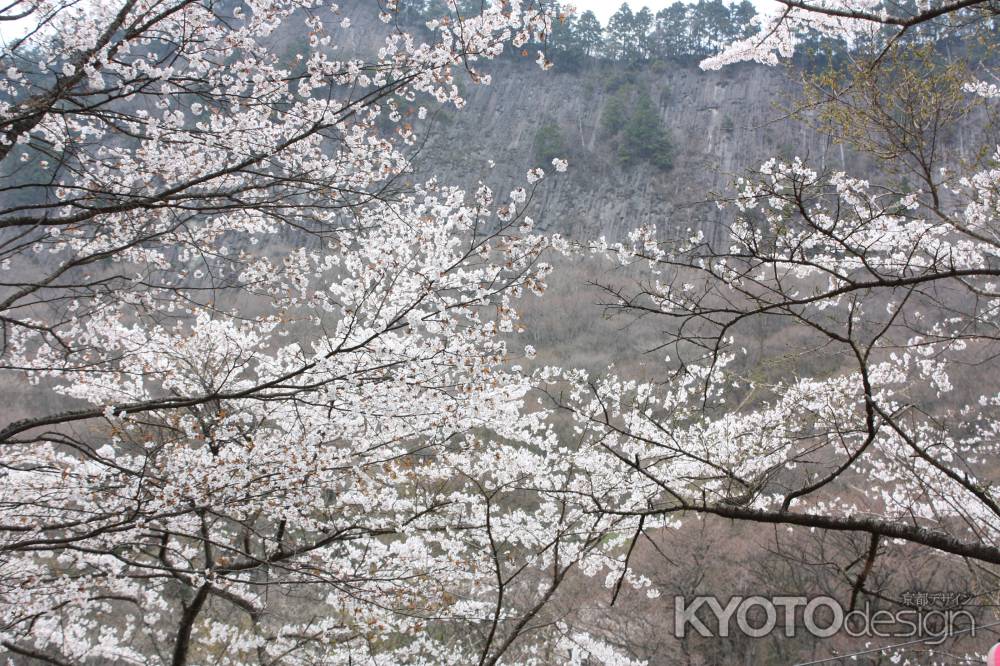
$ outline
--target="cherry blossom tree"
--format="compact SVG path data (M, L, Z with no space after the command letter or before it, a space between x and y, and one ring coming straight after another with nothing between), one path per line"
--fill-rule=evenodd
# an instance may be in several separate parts
M878 165L881 180L822 170L807 159L772 159L737 181L733 197L722 201L728 234L719 245L696 233L668 241L653 227L637 229L625 244L591 243L588 250L618 261L622 278L604 283L608 311L660 322L663 343L652 351L664 362L654 380L553 368L538 371L554 404L573 416L582 444L569 454L579 472L570 489L597 513L625 518L635 544L646 532L684 518L717 517L777 527L774 538L801 528L864 536L866 544L850 567L846 597L853 607L878 559L892 549L963 558L975 575L994 581L1000 554L997 346L1000 227L1000 146L996 145L996 58L956 67L907 43L907 31L932 20L948 21L972 45L995 28L995 6L984 2L919 4L912 14L896 15L879 2L783 2L784 10L760 20L761 33L702 63L709 68L749 58L768 63L790 55L803 31L812 30L876 44L868 55L857 49L851 77L811 109ZM983 142L961 157L943 146L955 129L982 127ZM621 550L620 570L630 577L630 547Z
M410 165L429 105L463 106L457 77L488 85L479 63L544 38L552 24L543 8L516 0L483 5L478 13L447 1L425 40L395 26L396 1L363 7L388 25L378 53L357 55L347 47L353 12L311 0L210 1L194 0L19 0L4 7L1 18L31 23L2 53L0 92L2 381L31 395L29 406L0 426L0 644L11 661L32 658L47 663L354 663L376 657L390 663L533 663L556 657L574 662L615 651L545 614L545 607L567 574L597 551L602 528L561 494L568 480L541 461L554 436L544 411L523 404L530 387L506 341L517 325L516 299L543 291L549 267L539 259L551 241L533 232L524 211L545 173L537 168L507 198L482 185L472 194L435 181L411 185Z
M515 351L519 299L545 290L545 251L566 251L564 239L537 235L526 212L546 173L534 168L504 196L482 183L471 193L434 180L413 185L411 168L430 107L464 105L457 82L490 83L480 63L543 40L552 27L546 11L531 2L445 3L423 38L397 26L397 2L376 3L387 37L376 53L355 52L350 32L359 12L304 0L93 0L18 0L0 11L31 26L3 49L0 88L0 380L29 397L0 427L0 643L9 661L185 663L633 663L549 606L568 575L605 573L612 601L625 584L657 594L628 561L641 534L691 514L866 534L871 542L855 592L886 546L902 541L987 566L1000 563L995 465L998 395L994 382L1000 148L991 147L969 165L943 163L922 130L893 148L919 184L905 188L816 170L804 160L770 161L738 184L728 244L719 248L697 238L665 246L652 228L638 230L628 244L590 246L645 274L636 288L608 285L609 307L664 320L668 374L655 383L548 367L523 371L534 350ZM707 65L790 54L802 29L890 43L868 63L878 68L914 27L948 17L992 22L991 5L978 1L922 6L904 17L872 5L787 2L784 13L759 20L762 35L734 45ZM801 353L830 359L804 376L767 376L741 351L758 321L795 338ZM960 81L961 92L990 110L998 98L992 72L983 67Z

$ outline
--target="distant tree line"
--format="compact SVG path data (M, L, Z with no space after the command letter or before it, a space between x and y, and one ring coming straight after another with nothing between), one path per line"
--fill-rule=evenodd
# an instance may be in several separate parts
M554 21L552 33L547 36L548 54L560 70L576 70L596 62L614 62L634 65L668 59L700 59L718 52L723 46L757 33L754 21L757 13L751 1L698 0L694 3L677 2L655 13L646 6L636 11L624 2L604 26L590 10L578 14L565 11L558 1L551 3L558 20ZM842 40L823 36L815 32L798 34L795 62L808 68L839 64L850 50L864 50L869 44L863 40L849 45ZM967 50L969 45L960 26L928 22L909 31L907 39L934 44L943 51L958 46ZM419 22L440 15L439 6L442 0L410 0L400 3L400 19L411 22ZM459 0L459 14L475 15L481 10L482 0ZM916 12L915 0L903 0L897 6L911 5ZM883 43L879 35L874 35L871 44ZM514 56L536 55L523 52L514 52Z
M590 60L613 61L630 65L669 59L700 59L718 52L726 45L757 33L756 10L750 1L699 0L694 3L676 2L654 14L647 6L635 11L624 2L604 27L591 10L578 15L561 12L559 2L554 3L559 20L555 22L548 43L553 59L564 68L576 68ZM851 43L813 31L798 33L795 62L808 68L842 64L848 52L864 53L882 47L892 32L888 27L866 39L858 39ZM912 43L932 44L942 52L960 49L972 60L995 58L995 54L978 41L968 39L969 33L975 31L974 22L964 27L961 22L968 19L965 15L945 21L932 21L910 28L905 38ZM919 12L915 0L903 0L893 5L909 16ZM994 30L1000 29L1000 19L994 18L989 23Z
M561 19L555 23L549 42L552 49L561 55L563 60L579 61L586 57L597 58L628 63L640 63L660 59L690 56L705 56L715 52L725 44L750 35L754 30L751 22L756 13L749 0L728 4L720 0L699 0L695 5L678 2L654 14L647 6L635 12L627 4L623 4L603 28L592 11L588 11L578 16L561 14Z
M645 6L635 12L624 2L605 27L591 10L580 14L565 12L559 2L554 2L554 13L559 17L547 39L550 56L560 69L575 69L595 61L609 61L635 64L671 58L701 58L716 52L723 45L752 34L757 30L751 22L757 13L749 0L729 3L719 0L701 0L691 4L678 2L656 13ZM419 22L439 15L440 0L412 0L400 4L400 18L407 22ZM460 15L465 10L468 15L475 15L480 9L482 0L463 0L458 3Z

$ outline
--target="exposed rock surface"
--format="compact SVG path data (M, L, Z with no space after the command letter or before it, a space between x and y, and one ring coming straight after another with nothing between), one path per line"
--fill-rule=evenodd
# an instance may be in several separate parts
M436 165L443 180L468 178L486 170L488 158L498 163L488 182L516 182L535 161L534 141L539 122L549 119L560 127L572 169L544 190L542 228L583 236L617 238L639 224L654 223L660 228L712 227L719 214L714 204L705 203L712 192L724 192L734 176L774 155L810 155L825 163L834 157L840 165L841 151L826 138L793 121L777 119L783 115L777 104L789 101L797 88L788 70L744 65L721 72L703 72L693 64L665 64L643 72L605 66L570 74L537 71L526 65L502 64L495 67L492 86L468 88L468 108L447 114L435 127L422 163ZM674 144L673 167L666 172L646 163L621 166L613 140L602 126L602 111L622 86L648 92Z
M877 172L874 165L805 124L789 118L788 112L800 97L802 72L791 66L736 65L717 71L702 71L694 60L649 63L634 67L596 61L575 71L561 70L558 60L553 71L543 72L533 63L535 50L526 57L508 57L484 67L492 76L491 86L474 85L467 77L459 85L469 104L461 111L448 106L432 115L430 124L414 123L426 141L416 158L418 178L437 176L442 182L473 187L480 178L504 195L507 189L523 183L527 168L540 166L535 147L537 128L545 122L558 126L572 168L542 189L533 209L539 229L581 237L618 239L637 225L655 223L664 234L696 227L710 237L718 237L720 213L712 196L727 193L734 177L772 157L802 157L816 170L846 170L863 177ZM625 113L641 93L649 96L674 146L673 167L665 171L643 162L622 166L615 139L601 118L613 97L626 101ZM342 11L352 22L334 58L371 53L382 43L388 27L376 19L372 4L346 2ZM964 145L976 145L971 136L954 136L948 143L953 149L945 161L958 159ZM287 33L281 38L293 41L299 37ZM423 27L409 26L419 37Z

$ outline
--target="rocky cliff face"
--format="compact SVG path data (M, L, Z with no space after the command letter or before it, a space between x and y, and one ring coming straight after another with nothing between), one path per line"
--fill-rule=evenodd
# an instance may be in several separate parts
M462 111L449 107L437 113L428 127L422 123L417 127L427 141L416 156L417 177L436 175L444 182L473 187L480 178L502 193L523 182L526 169L541 165L535 143L542 123L558 129L571 170L543 188L533 211L539 229L583 237L617 239L639 224L654 223L666 233L697 227L712 239L720 234L720 210L710 201L714 194L725 194L734 177L772 157L803 157L815 169L847 170L860 175L875 173L875 166L807 125L788 118L787 110L793 106L802 88L802 73L793 67L770 67L748 64L728 67L718 72L702 72L695 62L656 62L633 68L595 61L574 71L561 70L557 60L555 69L544 73L533 63L534 50L529 57L504 59L485 68L493 75L489 87L460 82L468 104ZM645 162L622 165L613 122L609 128L605 113L616 98L624 104L623 121L641 95L647 95L673 143L673 167L665 171ZM373 8L367 3L345 3L344 11L354 24L336 57L369 52L384 39L386 26L375 19ZM962 156L962 135L949 142L953 160Z
M487 172L487 161L492 158L498 164L486 182L511 183L523 179L524 171L538 161L535 142L539 124L547 121L559 128L572 169L544 190L539 226L579 236L618 238L639 224L655 223L660 229L698 227L711 232L719 214L714 204L705 203L710 194L723 192L735 176L774 155L816 157L822 166L832 161L838 169L845 158L840 148L800 123L781 119L780 103L789 103L798 88L791 70L744 65L719 72L703 72L693 64L661 64L643 71L612 67L596 67L573 73L542 72L527 64L503 63L495 67L490 87L468 87L468 108L447 113L434 125L428 146L417 162L428 167L433 164L443 179L467 181ZM622 165L615 140L602 115L616 97L630 104L641 93L648 93L673 145L673 167L665 171L647 163Z

